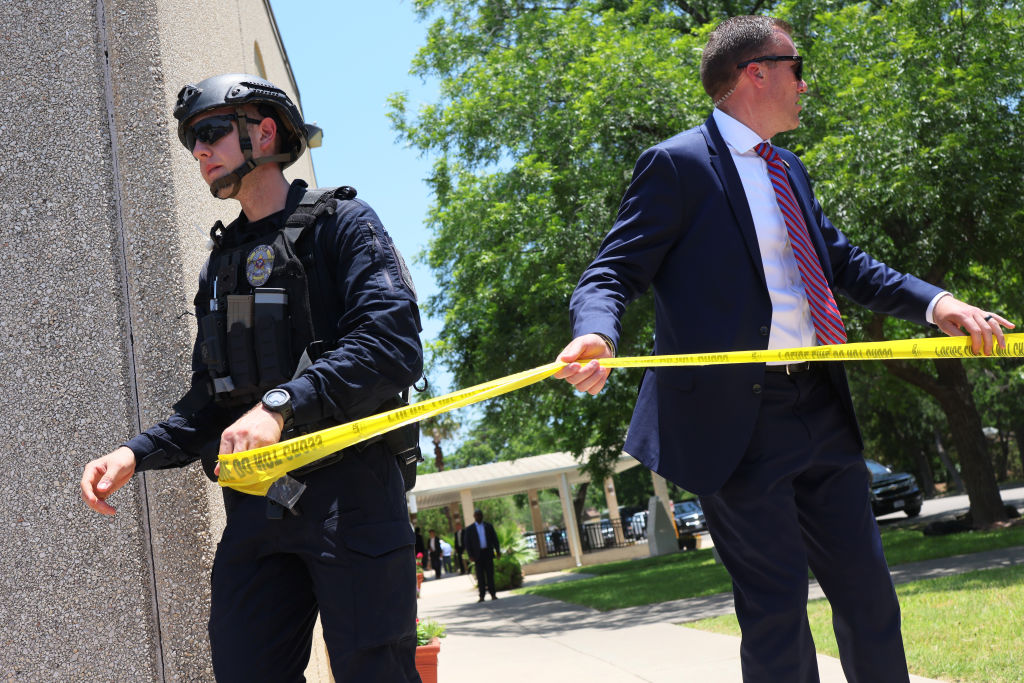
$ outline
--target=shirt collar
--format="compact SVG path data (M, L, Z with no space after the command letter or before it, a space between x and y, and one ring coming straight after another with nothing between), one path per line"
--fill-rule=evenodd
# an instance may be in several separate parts
M764 141L754 131L736 119L716 107L712 114L722 136L726 143L738 153L743 154L751 152L755 146Z

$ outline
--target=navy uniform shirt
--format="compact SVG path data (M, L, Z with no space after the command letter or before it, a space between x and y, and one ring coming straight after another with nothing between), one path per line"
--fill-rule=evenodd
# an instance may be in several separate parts
M362 199L347 200L346 210L321 218L315 226L313 260L315 269L328 268L331 278L309 276L309 298L321 297L336 314L334 329L320 337L337 339L334 348L319 358L298 377L282 385L291 394L296 428L328 419L339 424L371 415L386 401L412 385L422 373L422 349L419 337L420 323L415 292L406 269L375 212ZM253 405L228 411L211 403L191 417L175 414L125 443L135 453L137 471L183 466L201 458L208 464L216 460L221 432ZM252 223L242 214L224 230L221 247L226 250L266 233L269 241L297 205L304 191L304 182L293 182L284 210ZM192 384L209 382L197 339L193 352ZM200 276L200 292L209 291L205 266ZM331 283L324 292L319 282Z

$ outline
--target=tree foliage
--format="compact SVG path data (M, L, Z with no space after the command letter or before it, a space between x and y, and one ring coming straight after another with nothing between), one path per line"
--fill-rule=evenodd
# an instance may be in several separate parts
M804 47L814 84L803 126L792 135L817 181L816 192L833 219L858 244L878 258L950 290L964 299L1020 319L1019 296L1004 285L1016 281L1022 244L1012 226L1020 225L1024 212L1019 186L1024 173L1024 156L1018 152L1024 131L1019 114L1024 96L1024 20L1018 3L952 1L941 7L931 0L903 0L875 7L863 3L815 15L804 27L809 39ZM928 392L940 404L957 449L975 520L982 524L1003 517L979 413L964 366L959 360L941 360L928 364L895 362L884 365L888 371ZM851 306L843 314L863 336L876 340L925 334L925 330Z
M440 293L428 302L427 309L445 320L434 354L450 369L458 386L470 385L550 361L569 339L567 307L572 290L612 221L638 151L705 117L708 103L697 82L679 76L698 69L700 38L679 31L679 17L650 2L610 3L420 2L422 13L442 12L430 26L428 41L416 60L415 70L441 78L441 100L411 117L400 95L393 98L393 117L398 130L413 145L438 156L430 182L437 198L428 220L434 235L426 259L438 278ZM604 450L593 460L598 471L619 452L639 377L633 373L618 373L600 399L579 399L562 383L548 382L490 402L482 411L496 452L506 451L505 439L529 431L535 453L563 449L578 452L595 443ZM649 354L653 331L649 306L636 306L625 323L622 353Z

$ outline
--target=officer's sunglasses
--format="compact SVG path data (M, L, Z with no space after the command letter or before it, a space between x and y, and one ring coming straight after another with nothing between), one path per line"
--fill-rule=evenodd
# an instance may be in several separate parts
M763 56L748 60L737 65L737 69L742 69L752 63L790 61L795 62L794 74L798 82L802 81L803 63L803 56L797 56L781 55L783 56Z
M211 146L233 130L233 125L237 120L237 116L233 114L222 114L205 118L186 128L185 133L185 141L187 149L193 151L197 141ZM243 116L243 120L249 123L259 124L262 120Z

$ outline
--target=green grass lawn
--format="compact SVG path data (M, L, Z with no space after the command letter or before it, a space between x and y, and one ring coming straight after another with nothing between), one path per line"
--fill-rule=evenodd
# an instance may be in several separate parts
M1001 683L1020 682L1024 676L1024 649L1021 635L1024 630L1024 565L1005 568L979 571L952 576L897 585L903 618L903 635L909 667L912 673L931 678L978 683ZM831 623L832 612L826 599L809 602L808 614L818 652L839 657ZM734 614L690 623L685 626L739 636L739 627Z
M587 606L603 611L731 591L731 581L723 566L715 564L711 550L697 550L656 557L610 563L580 568L576 571L597 576L556 584L523 588L522 591ZM1020 525L996 531L973 532L926 538L920 531L902 528L887 529L882 532L883 545L890 565L1002 548L1024 545L1024 526Z
M560 600L588 606L603 611L625 607L663 602L680 598L701 596L730 591L732 587L731 580L723 566L716 564L711 550L696 550L654 557L583 567L576 571L597 576L554 584L521 588L518 592L533 593Z
M1024 545L1024 525L1019 525L997 530L977 531L939 536L925 536L918 530L910 528L894 528L882 530L882 539L886 557L890 566L911 562Z

